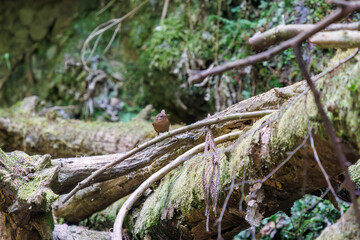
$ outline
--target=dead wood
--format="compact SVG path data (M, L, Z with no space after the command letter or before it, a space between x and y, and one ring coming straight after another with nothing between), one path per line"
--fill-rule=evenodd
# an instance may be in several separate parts
M0 209L0 227L1 237L7 236L7 239L16 239L20 240L27 239L50 239L52 235L52 231L51 226L53 222L51 210L51 205L57 196L48 188L51 181L56 175L56 167L51 166L50 155L38 156L29 156L22 152L14 152L10 154L6 154L0 148L0 196L1 200Z
M57 217L62 217L69 221L76 222L107 206L116 200L131 193L145 180L155 172L180 155L203 141L206 131L198 129L167 139L160 143L135 155L132 161L139 166L131 168L131 160L124 165L120 164L116 170L109 169L108 174L112 177L123 175L115 179L96 184L80 191L64 205L53 204L53 208ZM296 105L292 106L283 118L262 129L254 135L250 135L228 153L221 163L241 167L246 163L246 177L256 178L261 176L274 167L286 156L286 152L295 147L305 133L301 129L304 115L300 113L302 108L301 102ZM294 198L302 194L299 190L302 186L302 182L306 179L311 182L304 189L304 193L325 185L325 181L321 178L321 173L315 167L308 171L308 176L302 176L302 167L307 164L311 165L312 154L308 146L303 149L269 181L265 182L263 188L266 199L259 206L260 212L268 213L282 209L290 204ZM202 166L198 162L203 162L200 156L185 164L179 175L171 185L174 192L170 191L162 219L168 219L177 222L175 214L181 214L183 210L180 202L191 205L191 199L187 198L189 191L200 193L196 198L201 203L203 198L201 192L201 188L198 192L193 184L198 185L196 179L187 179L199 168L201 177ZM281 106L285 106L307 88L303 81L292 86L271 91L243 101L213 116L215 118L222 115L267 109L277 109ZM68 189L74 179L79 179L91 173L86 168L95 169L109 161L116 155L51 160L59 169L59 174L48 174L55 177L52 186L59 186L59 190L67 192L61 186L60 181L64 179ZM183 234L183 236L193 236L197 239L210 238L216 234L216 228L211 227L215 219L211 214L210 221L210 233L204 232L206 222L203 207L200 203L200 208L191 209L190 214L185 214L185 222L180 223L179 228L161 222L160 230L164 233ZM325 87L323 91L324 97L323 101L328 102L329 95L336 104L331 109L336 116L345 116L342 111L346 112L353 111L347 106L357 106L349 102L354 96L351 89L344 84L355 84L351 82L339 84L338 79L333 83L331 78L325 85L322 81L320 85ZM318 121L316 108L310 108L309 112L311 121L317 125L313 132L315 140L321 150L320 159L325 161L324 165L328 172L329 176L336 176L340 171L336 164L329 140L323 137L321 127ZM223 236L231 236L242 227L247 226L244 219L245 213L234 211L241 195L238 190L230 200L230 208L224 213L223 226L229 229ZM242 129L246 132L257 127L266 120L259 121L251 128L253 120L224 122L220 124L214 124L211 128L214 136L219 136L237 129ZM346 153L351 161L358 159L356 144L348 140L343 142ZM144 205L141 211L146 211L146 205L151 203L151 199L162 193L164 181ZM140 217L135 219L137 231L142 231L141 226L152 228L143 224ZM357 71L340 72L339 74L348 74L346 78L354 81L351 74L357 75ZM183 199L180 195L174 200L172 196L179 190L183 191ZM350 96L346 99L345 107L340 103L344 96ZM223 179L222 193L229 181ZM76 168L82 168L85 172L76 173ZM337 127L341 126L344 132L344 123L338 123ZM191 231L181 233L177 229ZM358 69L358 65L349 67L353 69ZM2 163L1 168L10 169ZM242 176L242 172L238 172L238 176ZM357 139L352 136L348 139ZM337 78L344 79L342 75ZM331 91L331 95L326 94Z
M314 24L293 24L291 25L280 25L276 27L266 31L262 33L257 33L249 39L249 43L250 43L253 50L259 51L281 42L289 39L297 35L302 32L307 31L313 27L314 27ZM342 30L353 30L349 32L357 32L359 30L360 22L354 23L332 24L323 30L328 32L320 32L315 34L312 38L316 38L316 41L309 41L317 45L325 48L329 47L342 48L352 48L358 46L353 46L345 47L351 43L351 39L343 39L342 42L338 41L331 45L327 45L327 40L318 36L323 34L322 33L328 34L331 40L333 38L339 38L336 34L341 34ZM329 32L334 30L336 32Z
M344 31L322 32L318 33L313 36L309 38L309 42L317 45L318 47L323 48L340 48L344 49L349 48L355 48L360 47L360 31L348 31L342 30Z
M277 54L291 47L293 47L300 42L304 41L313 35L324 29L333 23L341 19L351 13L360 9L360 4L357 2L334 1L332 2L340 6L334 11L316 24L311 27L306 31L304 31L272 48L255 55L249 56L245 58L226 63L225 64L197 72L193 75L190 76L188 80L189 84L192 84L200 82L208 76L222 73L231 69L244 67L255 63L267 60L271 58Z
M24 107L0 111L0 140L2 149L6 151L12 151L22 149L29 154L49 154L55 157L65 157L84 156L124 152L135 147L138 144L144 141L154 135L152 127L145 121L140 120L123 123L93 122L87 122L76 120L67 120L58 118L40 117L36 115L34 110L24 110ZM35 97L29 97L22 102L26 102ZM32 108L37 108L35 104Z

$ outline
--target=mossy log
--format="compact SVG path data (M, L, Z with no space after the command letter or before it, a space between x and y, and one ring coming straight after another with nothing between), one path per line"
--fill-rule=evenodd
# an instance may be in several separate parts
M131 225L136 238L141 239L147 237L158 239L178 239L181 235L183 239L217 239L217 227L213 225L216 218L212 213L210 219L210 232L205 231L206 220L204 214L205 210L204 197L201 183L203 156L197 156L185 163L183 167L175 170L164 179L150 196L139 206L131 212L132 220L127 223ZM236 188L231 197L223 219L222 232L224 239L230 239L250 222L255 225L263 216L268 216L279 210L287 210L293 202L305 193L309 193L327 185L323 174L314 159L311 144L305 144L276 174L262 185L258 184L245 185L243 206L244 211L239 211L239 201L242 197L241 189ZM232 148L230 152L222 153L220 189L220 198L219 205L223 203L229 185L232 179L232 172L236 174L236 181L261 179L287 158L287 153L293 151L306 137L308 133L307 119L305 113L305 97L302 97L299 101L287 110L283 117L249 136ZM343 69L336 72L334 76L328 76L320 80L317 85L322 94L322 101L341 141L342 146L348 160L353 163L359 159L360 139L360 63L349 64ZM310 120L316 148L321 162L330 178L335 178L341 173L341 169L333 151L332 146L326 134L311 92L307 96L306 107ZM259 120L253 125L252 130L273 117L271 115ZM216 210L218 217L223 206L218 206ZM223 150L227 144L218 147Z
M143 203L132 211L132 224L136 237L141 239L148 236L158 239L170 239L182 237L184 239L207 239L216 238L217 230L212 224L216 218L211 214L210 223L210 232L205 232L204 199L201 183L203 157L199 154L165 177ZM311 147L307 144L293 156L292 160L261 186L258 184L245 186L246 201L242 203L245 211L239 211L238 205L242 195L240 189L235 189L223 219L223 237L229 239L247 225L247 221L255 223L262 217L287 208L296 199L307 193L326 185L326 181L314 160ZM307 122L304 112L304 96L288 109L284 116L234 145L226 154L222 153L221 161L220 204L223 203L233 172L236 176L236 181L261 179L285 159L288 152L296 148L307 135ZM119 177L111 180L104 177L98 181L104 181L82 190L64 204L54 203L52 206L56 217L71 222L76 222L107 206L116 200L129 194L149 176L177 156L204 140L205 127L168 139L135 155L132 159L144 160L143 164L131 169L127 164L118 166L117 173L109 171L110 178ZM360 66L356 64L350 64L343 70L338 71L334 76L328 76L320 80L316 85L322 92L322 100L342 142L343 148L349 161L354 162L359 158L360 138L359 118L360 106L359 86ZM302 82L283 89L274 89L264 94L243 101L213 116L267 109L276 109L289 103L305 89L305 84ZM326 135L311 94L307 95L307 108L318 153L324 167L330 177L336 177L341 171L329 140ZM77 175L75 169L83 163L82 169L88 168L86 160L92 157L51 160L59 174L46 174L52 179L51 184L47 182L44 186L52 186L55 191L66 192L70 187L61 188L59 177L62 173L73 177ZM213 125L211 129L215 137L238 129L244 132L251 131L277 115L275 114L251 121L235 121ZM114 155L93 158L97 161L90 169L97 168L101 161L110 161ZM23 221L30 225L32 219L31 209L21 208L30 217ZM7 205L2 204L2 217L6 216L12 201ZM2 124L2 136L7 134L9 124ZM3 181L1 190L9 188L11 191L11 185L7 186L8 181ZM14 117L8 116L2 122L15 122ZM20 130L11 132L24 138ZM80 179L91 173L78 173ZM71 168L71 161L77 161L76 168ZM221 144L218 149L223 150L229 144ZM217 213L221 212L221 205L217 205ZM12 194L16 195L17 189L12 189ZM54 198L46 201L51 204ZM35 202L32 208L38 209ZM44 117L42 121L50 121ZM8 173L2 176L12 176ZM9 169L1 166L3 170Z
M51 239L54 223L52 215L52 209L51 204L58 197L49 188L50 183L55 176L57 167L51 166L50 155L36 156L29 156L23 152L17 151L10 154L5 154L0 148L0 196L1 200L0 209L0 235L1 239L15 239L19 240L28 239Z
M127 196L152 174L184 152L204 141L206 133L205 128L190 131L165 140L164 141L137 154L117 166L118 178L93 185L78 192L77 194L64 204L59 201L55 213L57 217L64 218L69 221L74 222L80 221L89 216L96 211L101 210L118 199ZM211 119L223 115L269 109L278 109L278 106L294 98L306 88L304 82L280 89L274 89L268 92L243 101L219 113L212 115ZM254 121L247 119L236 120L213 125L212 130L215 137L225 134L235 129L242 129L247 126L251 125ZM60 161L65 171L60 170L59 176L63 174L70 176L70 172L65 173L66 170L71 170L73 174L77 175L76 168L64 168L69 165L66 159ZM75 182L66 181L60 180L53 189L57 192L62 192L62 186L67 186L68 183L74 186ZM102 179L110 177L104 173ZM78 214L73 215L74 208Z
M142 120L138 120L122 123L96 122L90 122L75 120L67 120L56 117L56 113L51 112L45 117L41 117L36 114L35 110L37 106L37 97L33 96L25 99L18 105L8 109L4 109L0 111L0 147L5 151L12 151L22 149L29 154L49 154L53 157L63 157L86 156L124 152L133 148L138 144L143 142L155 135L151 126L147 121Z

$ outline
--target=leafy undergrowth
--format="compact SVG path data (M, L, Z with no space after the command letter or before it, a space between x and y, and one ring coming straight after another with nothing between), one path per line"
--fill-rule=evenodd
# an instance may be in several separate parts
M296 201L291 209L291 217L280 211L270 217L263 219L260 226L255 228L256 239L266 240L273 239L302 239L307 240L314 239L319 236L322 230L328 226L332 225L341 215L340 211L334 207L330 201L322 199L319 197L311 195L305 195L304 197ZM253 230L249 228L234 236L234 240L240 240L253 239ZM346 211L350 206L346 204L341 204L341 211Z

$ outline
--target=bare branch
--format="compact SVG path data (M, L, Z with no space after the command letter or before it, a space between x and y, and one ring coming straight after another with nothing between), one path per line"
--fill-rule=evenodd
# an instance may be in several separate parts
M222 210L219 217L216 221L216 223L218 226L218 234L217 239L219 240L223 239L221 235L221 224L226 208L231 195L234 189L235 178L236 174L234 172L233 175L229 191L227 195L223 205Z
M234 68L239 68L247 66L258 62L267 60L279 53L295 45L300 42L302 42L314 34L320 31L328 26L332 23L346 16L352 12L360 9L360 2L335 2L338 3L342 6L336 9L333 13L327 16L308 30L303 32L288 40L275 47L258 54L251 56L246 57L246 58L227 63L223 65L215 67L210 70L205 70L200 72L193 76L190 76L188 80L189 84L200 82L207 76L221 73Z
M105 5L107 6L105 6L100 10L96 13L96 16L98 16L108 9L115 1L116 0L112 0L108 2L109 3Z
M73 196L76 192L92 183L96 177L102 173L107 169L123 161L129 157L152 145L161 141L165 139L179 134L188 131L213 124L227 121L236 120L242 119L242 120L255 118L260 117L276 112L276 110L266 110L264 111L252 112L235 114L222 117L218 117L214 119L208 120L204 120L191 125L176 129L155 138L129 151L114 161L101 168L82 181L67 195L66 195L62 201L64 203Z
M110 40L103 53L105 54L110 48L117 34L121 27L121 23L119 23L114 32L111 39Z
M294 24L290 25L279 25L265 32L261 33L257 33L248 40L250 44L252 49L258 51L262 50L275 44L289 39L297 35L302 32L307 31L313 27L314 27L314 24ZM330 24L326 29L325 27L324 31L352 30L359 30L360 26L360 21L355 23ZM322 33L316 33L313 37L314 37ZM321 43L316 42L312 43L319 45ZM338 47L341 46L339 42Z
M336 193L330 181L330 179L320 160L315 147L314 140L312 134L312 130L306 105L307 105L307 96L305 96L305 101L304 105L305 111L308 127L308 134L310 138L311 148L312 146L314 157L316 161L324 176L328 186L334 198L335 198L338 204L340 202L340 200L336 194Z
M316 88L314 83L312 81L301 55L301 50L300 48L301 42L297 42L294 46L294 50L299 67L310 88L313 93L316 104L323 121L325 125L325 128L329 136L334 148L335 152L343 170L345 173L345 180L349 187L351 200L354 206L355 216L356 214L357 221L360 225L360 211L358 207L357 199L355 193L355 186L351 179L348 171L348 167L351 164L347 160L341 148L340 142L336 135L335 131L333 127L322 106L319 93ZM343 10L348 8L346 7L342 7Z
M323 48L351 48L360 47L360 32L358 31L347 31L343 30L343 31L321 32L316 34L309 38L309 42L317 45L318 47Z

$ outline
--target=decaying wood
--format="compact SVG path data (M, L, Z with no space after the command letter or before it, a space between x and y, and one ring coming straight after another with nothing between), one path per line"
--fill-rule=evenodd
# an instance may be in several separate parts
M317 45L318 47L323 48L340 48L344 49L349 48L356 48L360 47L360 31L348 31L342 30L344 31L322 32L318 33L313 36L309 38L309 42L310 42Z
M15 239L19 240L26 239L50 239L52 235L52 231L51 226L53 222L51 210L51 202L55 200L57 196L49 189L50 182L56 175L56 167L51 167L50 155L36 156L29 157L28 155L22 152L14 152L10 154L6 154L0 148L0 198L1 202L0 207L0 228L1 237L7 236L7 239Z
M204 137L204 133L202 129L198 129L191 132L176 137L176 139L169 139L163 142L163 144L159 144L148 150L142 152L143 155L134 156L133 160L126 161L125 165L119 164L119 170L123 167L129 170L126 165L133 161L136 163L141 161L135 159L143 159L148 164L153 163L149 166L141 167L132 173L104 183L96 184L81 191L73 198L68 202L57 207L56 215L72 221L78 221L92 214L92 212L100 210L112 202L131 193L138 186L150 176L162 167L169 161L176 158L180 154L184 152L204 140L199 140L200 136ZM290 102L306 89L303 81L294 85L285 88L275 89L265 93L243 101L213 116L232 114L237 112L250 111L255 111L265 109L277 108ZM218 136L237 128L243 128L243 123L228 122L218 125L214 125L213 130L214 135ZM69 181L63 181L60 185L66 185ZM77 213L76 216L71 213L75 209ZM83 202L87 204L86 208L82 207ZM64 166L64 173L68 170ZM173 149L178 149L178 151L173 151ZM149 156L152 160L147 160ZM77 171L72 171L75 175ZM65 162L63 166L67 165Z
M62 217L66 220L76 222L107 206L112 202L133 192L140 184L170 161L203 141L204 133L203 129L196 129L178 136L167 139L149 149L143 151L134 157L135 164L137 158L140 162L148 157L150 159L145 165L129 170L128 166L120 166L115 170L109 170L108 174L115 176L116 171L120 174L126 170L131 172L118 178L93 185L80 191L64 205L53 204L53 208L57 217ZM228 153L221 163L240 167L238 176L242 176L241 167L248 163L245 176L255 178L260 177L277 165L296 144L302 140L302 133L299 129L302 125L302 101L291 107L284 117L259 131L254 135L250 135ZM304 193L325 185L320 172L313 165L311 151L306 146L286 165L271 179L263 185L265 200L259 206L259 211L267 214L291 204L294 198L303 194L299 191L305 178L311 181L304 189ZM174 193L170 193L162 219L168 219L178 224L168 225L164 221L160 226L162 233L180 237L181 234L187 240L192 236L198 239L208 239L216 235L216 228L210 227L210 233L205 233L205 219L202 205L195 205L200 208L190 209L190 214L186 214L181 223L176 217L183 212L179 202L187 203L187 193L175 200L170 196ZM228 115L239 112L256 111L266 109L276 109L289 103L307 88L303 82L284 88L274 89L261 95L245 100L213 116ZM75 166L86 171L87 164L92 165L86 161L91 159L94 164L91 168L98 168L102 161L109 161L117 155L78 158L68 159L55 159L51 161L59 169L59 173L53 181L52 186L58 185L60 190L66 192L59 182L63 179L68 179L62 183L69 184L67 190L71 184L71 176L76 178ZM228 229L223 236L233 236L235 232L246 226L245 213L235 211L241 195L239 191L235 191L235 195L231 198L229 207L224 216L223 225ZM202 162L201 156L190 160L190 164L185 164L175 181L171 183L172 189L197 192L196 187L196 179L186 179L200 168ZM329 176L336 176L339 172L329 141L323 138L321 131L315 128L314 135L316 142L321 150L320 159L326 161L324 165L328 170ZM215 137L239 129L250 130L257 127L267 119L257 120L251 129L252 121L243 122L233 121L213 125L211 129ZM352 111L352 109L338 105L339 101L333 98L334 93L343 89L343 93L339 97L351 96L351 90L342 83L343 87L333 88L333 92L327 89L330 83L328 81L323 93L325 103L329 95L337 104L338 110L334 114L338 111ZM356 147L353 142L343 142L348 157L352 160L358 159ZM143 205L144 212L153 198L160 194L165 180ZM139 217L135 219L137 233L145 228L152 227L140 223L144 220ZM311 108L309 112L312 123L318 124L316 108ZM311 168L307 176L303 176L302 167L308 164ZM357 74L356 70L347 72L347 79L353 79L351 74ZM90 173L79 172L77 177L81 178ZM196 198L201 202L201 188ZM210 219L210 223L214 222L214 215ZM225 186L230 182L224 180ZM354 70L359 67L349 67ZM354 104L346 103L350 106L355 106ZM340 83L331 83L333 86ZM194 182L191 184L184 180ZM316 126L321 129L321 124ZM145 225L141 230L140 225ZM244 160L243 156L249 158ZM155 233L150 231L150 235ZM331 95L326 94L330 91Z
M249 43L250 43L253 50L259 51L269 47L275 44L289 39L297 35L302 32L306 31L314 27L314 24L294 24L290 25L280 25L276 27L262 33L258 33L249 39ZM332 24L323 30L329 32L320 32L315 34L311 39L315 37L316 41L311 40L309 41L321 47L352 48L358 46L345 47L351 43L351 39L345 39L345 38L340 41L334 42L331 46L326 43L330 40L319 37L324 33L331 39L335 38L336 40L337 36L335 36L343 31L339 30L351 30L348 32L358 32L360 24L359 22L355 23L337 24ZM355 40L359 41L358 39Z
M133 206L136 202L145 192L151 185L162 178L172 170L174 169L194 155L200 152L204 151L205 143L202 143L193 148L180 156L173 161L168 164L155 173L153 174L136 189L125 202L122 206L118 214L114 224L114 238L123 239L122 233L122 229L124 220L127 213ZM233 132L235 133L230 133L219 137L214 140L217 144L224 142L233 140L237 138L241 135L241 132Z
M200 82L208 76L222 73L231 69L244 67L255 63L263 61L268 60L277 54L289 48L294 46L298 43L304 41L313 35L324 29L333 23L337 21L351 13L360 9L360 3L358 2L332 1L336 4L340 6L329 15L305 31L301 32L292 38L287 40L272 48L258 54L246 57L246 58L237 60L230 62L224 64L213 68L197 72L197 73L189 77L188 82L192 84Z
M273 110L263 110L265 111L250 112L235 114L219 117L214 118L196 122L196 123L169 131L161 135L142 144L137 146L131 150L124 153L118 158L94 172L88 177L82 181L77 184L75 188L62 199L63 203L67 201L77 192L93 183L96 178L109 168L114 166L122 162L128 158L133 156L138 153L146 149L167 139L192 130L201 128L207 126L224 122L237 121L237 120L246 121L246 120L258 118L273 112Z
M63 157L86 156L98 154L107 154L127 151L154 135L152 127L145 121L140 120L123 123L91 122L87 122L76 120L67 120L59 118L38 117L32 110L27 110L21 109L11 109L0 112L0 139L2 149L6 151L12 151L18 149L22 149L30 154L49 154L55 157ZM36 108L35 104L32 108Z

